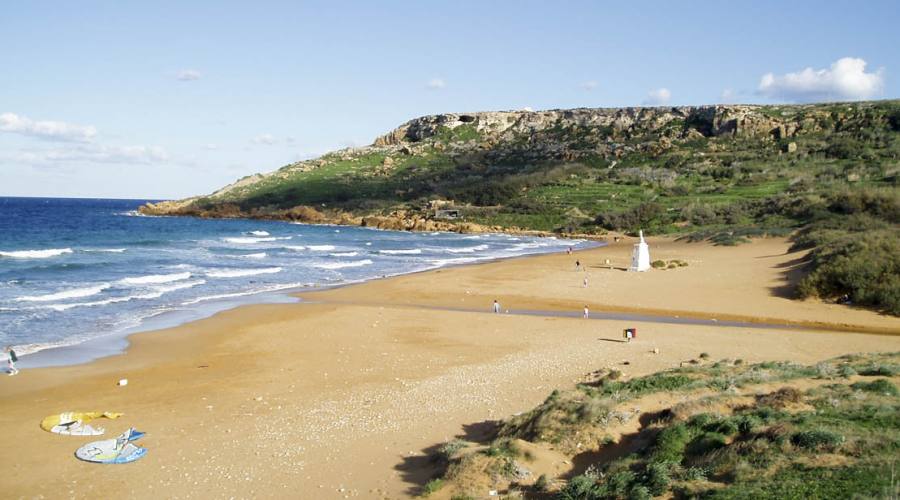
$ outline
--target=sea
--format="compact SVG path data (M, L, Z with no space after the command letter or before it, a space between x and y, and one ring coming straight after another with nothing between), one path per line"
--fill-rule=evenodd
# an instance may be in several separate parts
M22 359L22 366L47 366L83 362L124 350L130 333L178 325L247 303L294 302L289 292L361 282L374 279L450 266L596 245L590 241L494 234L463 234L385 231L358 227L300 224L276 221L143 216L136 209L150 200L76 199L0 197L0 346L12 345Z

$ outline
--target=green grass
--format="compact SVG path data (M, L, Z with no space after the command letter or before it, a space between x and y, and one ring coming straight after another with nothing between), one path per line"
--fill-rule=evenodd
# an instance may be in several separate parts
M729 499L748 498L811 498L892 497L900 493L900 483L892 477L896 457L900 455L900 396L892 383L884 378L851 384L835 382L803 392L785 389L758 398L755 405L736 406L730 415L699 413L685 420L673 417L655 424L658 428L653 439L630 456L598 464L586 474L573 478L560 494L559 498L597 499L627 497L633 492L646 490L654 495L672 494L677 497ZM873 364L894 362L900 353L864 356L845 356L809 368L781 363L761 363L750 371L780 372L776 377L799 378L839 372L842 366L860 370ZM714 380L729 374L734 379L747 378L740 366L695 368L694 375L705 375L705 386L716 386ZM781 409L785 401L805 404L807 409L791 410ZM823 453L838 457L828 465L820 460ZM557 395L557 400L565 400L564 395Z

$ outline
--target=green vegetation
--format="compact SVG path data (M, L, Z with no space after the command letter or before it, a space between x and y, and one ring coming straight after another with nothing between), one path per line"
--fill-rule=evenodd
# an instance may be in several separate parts
M846 355L808 367L781 362L767 362L748 366L726 360L671 370L629 380L611 371L596 372L595 380L568 392L555 391L536 409L502 422L497 438L481 451L455 455L441 483L468 494L481 474L491 479L486 484L508 484L507 491L533 492L539 498L579 499L641 499L659 496L678 498L896 498L900 491L894 467L900 448L900 394L894 382L880 374L897 369L900 353ZM574 456L581 469L564 481L552 481L544 471L535 471L536 478L524 484L516 458L523 456L514 439L520 439ZM632 400L659 394L679 402L661 412L642 415L640 430L618 443L608 435L635 417L626 409L643 403ZM780 389L760 391L761 384L784 384ZM858 378L848 382L844 375ZM746 395L755 395L748 404Z
M795 235L797 249L812 249L808 275L798 287L798 295L850 302L900 314L900 129L900 101L789 106L763 106L731 109L685 108L681 111L658 110L626 127L613 126L613 112L576 110L555 115L551 121L531 122L537 114L509 115L522 123L506 129L479 114L459 116L452 121L417 121L415 132L402 133L387 145L334 152L320 158L286 166L272 174L214 196L198 199L176 211L184 215L272 217L314 222L339 219L341 215L364 216L393 214L434 215L427 207L431 200L448 200L461 212L461 222L558 232L601 234L608 230L682 235L691 240L709 240L718 245L737 245L753 237ZM595 113L587 118L577 118L578 113Z
M442 488L444 484L443 480L439 478L436 478L429 481L424 485L421 496L427 497L436 492Z

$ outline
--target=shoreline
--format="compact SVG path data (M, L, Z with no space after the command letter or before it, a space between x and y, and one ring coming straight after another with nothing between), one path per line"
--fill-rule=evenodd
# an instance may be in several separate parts
M20 355L19 367L25 369L36 369L61 366L73 366L87 364L103 358L125 354L130 345L129 338L133 335L175 328L211 317L223 312L248 306L267 304L287 304L302 301L303 294L359 285L370 282L458 267L474 266L551 254L561 253L563 251L552 251L501 257L492 257L465 263L448 264L430 268L373 277L368 279L331 284L317 284L309 286L288 288L275 291L264 291L248 294L242 299L237 297L212 301L204 307L185 309L173 309L145 319L140 324L121 331L110 332L83 340L45 347L35 351ZM606 242L592 241L590 247L572 250L576 252L607 246ZM386 229L366 228L379 231L391 231ZM179 316L179 312L183 319L172 319L172 316ZM148 217L167 217L154 215ZM336 224L317 224L327 226Z
M774 316L848 321L863 328L900 326L900 320L829 304L792 301L769 291L782 283L780 264L791 259L784 240L772 239L733 249L651 239L651 256L690 259L689 267L641 274L595 269L593 263L630 258L630 241L578 252L578 257L556 253L444 268L328 289L301 291L302 303L246 305L172 328L134 334L125 353L80 365L24 370L17 377L0 377L0 428L22 445L19 453L0 455L0 466L16 478L7 489L11 496L57 496L68 490L71 496L192 497L200 492L213 497L405 498L419 493L433 466L428 456L434 444L479 432L481 425L539 405L554 388L569 387L599 368L616 368L631 377L671 368L706 352L714 359L741 359L749 363L773 360L808 364L849 352L900 351L898 336L749 326L642 323L635 342L622 342L621 333L633 320L598 318L587 321L574 317L585 302L596 312L604 306L673 307L694 303L698 314L768 311ZM87 440L48 434L36 425L44 416L64 411L123 411L127 416L103 423L111 437L132 425L148 433L140 442L150 450L144 459L124 467L95 467L72 458L72 451ZM489 305L495 296L509 310L563 311L566 315L489 314ZM576 258L587 264L590 287L581 287L583 272L572 270ZM717 279L719 272L733 273L734 280ZM115 386L121 377L130 380L126 387Z

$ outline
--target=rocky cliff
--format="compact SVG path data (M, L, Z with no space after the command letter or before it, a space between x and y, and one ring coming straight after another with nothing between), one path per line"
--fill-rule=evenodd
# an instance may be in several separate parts
M249 176L208 195L142 207L145 214L192 215L211 217L261 217L348 223L381 220L380 227L477 230L481 228L526 228L544 230L593 230L611 226L597 221L662 197L672 197L670 207L681 213L690 201L714 204L735 196L759 196L746 186L764 186L763 194L774 194L792 185L810 185L831 164L854 152L836 151L833 142L857 150L864 135L876 139L897 131L898 101L790 106L721 105L678 107L584 108L565 110L452 113L416 118L377 138L371 146L336 151L311 160L294 163L270 173ZM460 220L439 220L429 202L442 199L459 210ZM892 144L872 142L888 158L895 153ZM844 179L865 179L878 173L861 170Z

